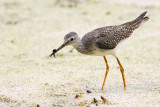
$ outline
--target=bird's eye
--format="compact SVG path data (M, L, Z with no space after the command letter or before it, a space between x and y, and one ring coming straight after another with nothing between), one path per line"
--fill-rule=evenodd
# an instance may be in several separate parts
M73 41L73 38L71 38L71 41Z

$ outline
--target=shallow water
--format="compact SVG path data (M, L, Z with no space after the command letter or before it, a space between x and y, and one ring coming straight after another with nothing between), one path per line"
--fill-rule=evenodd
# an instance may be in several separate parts
M44 0L31 1L25 0L5 0L0 2L0 81L0 106L4 107L13 106L34 106L38 105L47 107L50 106L93 106L97 105L93 103L93 98L97 98L99 106L105 106L108 104L104 104L99 96L103 96L110 102L108 105L119 106L160 106L160 58L159 54L160 50L160 23L159 21L160 17L159 13L160 6L154 3L143 3L138 4L133 1L129 3L119 2L100 1L95 0L91 1L69 2L69 0L64 2L57 2L53 0L48 1ZM125 70L127 89L124 90L120 71L115 58L111 56L107 56L110 68L105 86L103 92L100 90L103 80L105 72L105 65L103 57L88 56L80 54L75 49L73 52L69 52L72 47L67 47L57 53L56 58L52 57L53 58L48 57L51 53L53 49L59 47L63 42L64 35L71 31L77 32L81 37L86 33L94 29L99 27L120 24L135 19L140 14L147 10L150 20L135 31L129 41L118 50L118 56ZM86 90L91 90L92 93L87 93ZM76 98L74 97L78 94L80 97Z

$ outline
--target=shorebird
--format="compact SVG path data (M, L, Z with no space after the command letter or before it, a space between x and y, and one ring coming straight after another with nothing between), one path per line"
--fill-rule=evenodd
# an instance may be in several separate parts
M101 90L103 90L107 76L109 70L109 66L107 60L105 56L107 55L111 55L115 57L120 67L120 69L122 76L124 87L125 89L126 85L124 71L124 69L119 59L116 54L117 50L121 44L122 43L128 38L129 38L135 29L136 29L145 22L148 21L149 17L145 16L147 12L147 11L143 13L140 16L135 19L131 21L120 25L108 26L98 28L86 34L80 40L80 38L76 32L71 32L64 36L64 42L58 49L54 49L51 55L49 56L56 55L54 54L64 47L70 45L74 47L77 51L83 54L97 56L103 56L106 66L106 71L104 79Z

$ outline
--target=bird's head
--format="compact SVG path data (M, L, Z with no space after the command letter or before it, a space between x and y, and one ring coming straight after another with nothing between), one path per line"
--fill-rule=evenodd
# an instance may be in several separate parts
M64 38L64 43L62 43L66 45L64 46L70 45L74 46L79 40L80 39L77 33L75 32L71 32L67 34L66 34Z
M75 32L71 32L67 34L66 34L64 38L64 43L57 49L53 49L53 52L50 56L54 55L55 57L55 53L62 49L64 47L70 45L75 46L73 45L77 45L76 44L80 39L77 33Z

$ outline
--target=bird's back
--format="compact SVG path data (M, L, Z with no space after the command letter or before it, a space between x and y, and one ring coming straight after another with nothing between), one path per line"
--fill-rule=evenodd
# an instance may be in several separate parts
M147 12L143 12L145 13L142 13L139 17L134 20L120 25L112 26L108 26L99 28L92 31L84 35L82 39L82 43L87 47L89 48L90 47L96 47L102 49L114 49L120 41L125 39L131 36L131 35L135 29L139 27L142 23L146 22L149 18L145 16ZM90 48L92 52L92 50L95 50Z

